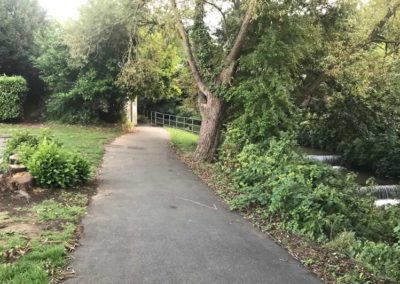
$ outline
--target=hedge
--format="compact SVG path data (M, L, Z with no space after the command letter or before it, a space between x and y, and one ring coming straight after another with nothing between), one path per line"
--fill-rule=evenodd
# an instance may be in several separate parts
M26 93L28 90L26 81L23 77L19 76L11 76L1 75L0 78L0 121L8 121L17 119L22 117L22 106Z

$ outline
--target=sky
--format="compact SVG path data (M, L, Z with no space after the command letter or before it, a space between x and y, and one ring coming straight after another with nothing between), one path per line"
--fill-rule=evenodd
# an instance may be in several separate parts
M79 14L79 7L88 2L88 0L39 0L40 5L47 11L48 15L62 22L71 19L76 19ZM205 21L212 31L214 31L221 19L221 15L213 9L210 9L210 7L207 7L209 12L205 20ZM218 4L226 10L229 6L224 5L217 1Z
M40 5L45 8L49 16L53 17L58 20L60 21L64 21L70 19L75 19L78 17L79 13L79 7L83 4L87 3L87 0L39 0Z

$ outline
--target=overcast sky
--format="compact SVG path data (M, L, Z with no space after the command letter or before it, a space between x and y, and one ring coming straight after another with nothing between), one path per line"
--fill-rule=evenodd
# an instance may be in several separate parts
M88 2L88 0L39 0L39 2L47 11L48 15L62 22L69 19L74 19L78 18L79 14L79 7ZM214 9L207 5L207 9L209 13L205 19L205 21L212 31L217 27L221 19L221 15ZM216 1L224 10L230 7L226 3L225 6L223 1Z
M74 19L78 17L79 13L79 7L83 4L87 3L87 0L39 0L39 2L46 10L49 16L53 17L60 21L64 21L70 18Z

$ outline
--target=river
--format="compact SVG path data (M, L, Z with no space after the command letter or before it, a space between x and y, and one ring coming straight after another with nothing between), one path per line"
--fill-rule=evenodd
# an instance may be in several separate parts
M397 184L400 182L393 180L377 176L376 174L366 171L359 170L353 169L347 169L342 171L345 173L352 173L356 174L356 182L362 186L365 186L368 179L373 178L374 178L376 184L379 185L392 185ZM302 147L302 150L308 155L336 155L331 152L325 151L323 150L310 148L306 147Z

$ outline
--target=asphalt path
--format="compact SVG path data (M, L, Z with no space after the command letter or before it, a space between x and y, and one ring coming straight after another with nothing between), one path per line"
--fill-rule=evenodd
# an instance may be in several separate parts
M71 266L75 272L75 276L66 280L66 284L85 284L178 283L271 283L283 284L287 283L306 284L320 283L320 281L284 250L236 213L230 212L214 192L178 160L169 147L169 135L164 129L149 127L138 127L135 133L122 136L107 147L101 174L98 193L95 197L83 222L84 232L80 241L81 245L74 254Z

